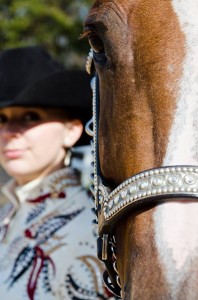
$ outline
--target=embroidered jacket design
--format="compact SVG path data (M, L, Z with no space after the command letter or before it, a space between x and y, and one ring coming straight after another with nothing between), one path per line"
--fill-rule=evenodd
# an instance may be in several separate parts
M44 261L46 261L52 265L54 272L54 276L56 270L53 262L49 255L45 254L42 248L42 244L46 242L59 230L84 210L82 209L77 210L70 214L64 215L55 216L44 219L47 219L41 223L43 224L37 224L37 223L33 225L29 228L25 230L24 234L27 238L35 240L36 244L34 247L29 246L29 245L24 248L19 254L15 262L12 270L8 280L10 282L9 287L11 288L16 281L32 266L31 272L27 287L27 291L30 299L32 300L34 299L34 295L36 288L38 279L44 265Z
M10 203L4 212L0 208L0 236L2 233L2 243L0 263L0 277L2 272L3 276L0 281L0 287L2 292L2 296L7 295L9 300L16 296L16 300L38 300L48 299L87 300L105 300L110 298L102 283L102 266L95 254L95 242L94 231L91 226L91 215L88 197L79 183L79 178L72 169L63 169L58 171L47 179L45 183L31 190L31 192L26 188L25 193L17 194L18 197L22 196L22 201L17 207ZM26 199L26 195L34 195L31 199Z

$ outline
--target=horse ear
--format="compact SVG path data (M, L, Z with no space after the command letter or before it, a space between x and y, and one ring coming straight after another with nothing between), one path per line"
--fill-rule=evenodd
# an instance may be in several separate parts
M76 144L76 143L80 138L82 134L83 130L83 125L81 121L77 119L73 119L75 120L67 121L65 124L65 128L64 143L64 147L66 148L70 148Z

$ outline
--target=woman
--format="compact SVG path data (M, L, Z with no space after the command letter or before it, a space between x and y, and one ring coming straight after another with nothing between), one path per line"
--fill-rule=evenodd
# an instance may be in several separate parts
M91 105L89 91L89 80L83 72L71 72L63 70L47 55L43 55L34 47L6 51L7 58L0 56L0 75L5 74L4 85L0 86L0 163L4 169L13 179L1 189L9 202L0 209L1 232L0 255L0 294L2 299L8 300L39 299L87 299L107 299L108 296L102 285L101 274L102 270L99 262L95 256L96 251L94 231L91 225L92 216L91 208L86 191L81 186L78 173L70 167L70 150L72 146L87 144L87 138L83 131L83 124L91 115ZM56 67L50 69L44 67L46 60ZM31 76L28 84L27 75L35 73L35 78ZM9 69L18 74L8 76ZM32 50L37 50L37 55L33 55ZM38 61L36 69L32 70ZM19 85L22 80L23 88ZM14 68L19 63L20 67Z

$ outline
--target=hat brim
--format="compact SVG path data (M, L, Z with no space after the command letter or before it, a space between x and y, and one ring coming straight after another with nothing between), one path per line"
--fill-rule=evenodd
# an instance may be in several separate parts
M68 111L73 118L77 118L81 120L85 127L86 122L91 118L92 114L92 98L90 84L90 77L83 71L71 71L67 70L65 71L57 72L45 77L28 87L24 90L14 99L2 101L0 103L0 108L13 106L18 107L30 107L53 108L59 108ZM75 144L78 146L82 145L86 145L90 143L90 138L84 131L83 134L79 141Z

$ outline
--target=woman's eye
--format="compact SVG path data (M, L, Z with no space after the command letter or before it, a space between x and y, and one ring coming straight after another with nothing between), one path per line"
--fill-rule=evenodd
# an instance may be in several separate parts
M41 119L40 115L36 112L28 112L24 114L22 118L23 121L28 123L31 122L37 122L41 121Z
M6 116L4 114L0 114L0 126L4 125L7 121L8 120Z

